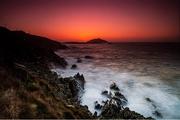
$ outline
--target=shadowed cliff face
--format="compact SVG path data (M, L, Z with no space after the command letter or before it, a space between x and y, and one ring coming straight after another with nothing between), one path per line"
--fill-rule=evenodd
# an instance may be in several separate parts
M24 32L20 31L11 31L5 28L1 27L0 28L0 37L1 41L0 48L0 52L3 57L1 57L1 62L5 62L9 63L17 61L26 62L39 62L37 61L46 62L55 62L61 64L64 68L67 63L66 64L65 60L59 57L55 54L54 55L54 50L59 49L63 49L68 48L64 45L61 45L63 44L51 40L47 38L42 37L28 34Z
M0 39L2 40L0 46L0 105L0 118L57 118L86 119L99 118L96 114L92 115L88 109L88 107L80 105L79 98L79 94L83 92L84 88L85 80L83 75L77 74L71 77L61 78L56 73L49 71L49 64L52 63L57 64L61 67L66 68L67 63L64 59L58 56L54 52L54 50L67 48L67 47L57 42L49 41L49 39L41 37L28 34L21 31L11 31L5 28L0 27ZM134 117L135 113L129 110L127 110L122 113L118 112L112 116L110 111L106 111L100 118L109 118L110 115L113 118L145 118L141 116ZM111 103L106 105L107 110L111 109ZM93 59L90 57L86 57L86 59ZM117 117L120 113L121 117ZM117 108L113 109L113 111ZM125 115L129 117L125 117Z
M82 87L77 84L78 80L77 76L73 77L59 79L56 73L52 73L49 69L49 63L57 64L61 67L66 67L67 63L63 58L61 58L54 53L54 50L59 49L63 49L68 48L60 43L52 41L46 38L41 37L28 34L23 32L13 31L0 27L0 37L1 41L0 48L0 102L0 118L92 118L91 114L86 107L80 106L77 100L77 95L79 91L78 87Z

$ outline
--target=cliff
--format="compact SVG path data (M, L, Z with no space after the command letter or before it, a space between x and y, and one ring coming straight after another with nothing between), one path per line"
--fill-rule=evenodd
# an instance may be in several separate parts
M54 54L54 50L59 49L66 49L67 47L62 44L43 37L33 35L20 31L11 31L5 28L1 27L0 30L0 37L1 41L0 48L0 94L0 118L92 118L91 114L86 107L81 106L78 101L77 95L80 90L76 88L80 87L77 81L83 77L77 75L73 77L65 78L58 78L57 74L50 71L49 68L49 63L53 63L65 68L67 63L64 59Z
M61 67L66 68L67 63L64 58L57 56L54 52L54 50L59 49L67 49L66 46L58 42L53 41L47 38L29 34L21 31L11 31L5 28L0 27L0 37L1 41L0 48L0 83L0 118L11 118L15 119L24 118L54 118L69 119L67 118L76 119L87 119L100 118L104 119L115 118L121 119L125 118L132 119L144 119L145 117L133 111L131 111L127 108L123 109L122 102L120 98L123 96L118 92L118 99L113 97L112 97L110 101L106 101L106 104L102 108L102 113L98 117L96 113L93 114L89 111L87 106L80 105L79 94L83 92L84 88L85 81L84 76L78 73L73 76L65 78L60 77L55 73L50 71L49 68L52 63L58 65ZM114 104L114 103L118 103L118 106Z

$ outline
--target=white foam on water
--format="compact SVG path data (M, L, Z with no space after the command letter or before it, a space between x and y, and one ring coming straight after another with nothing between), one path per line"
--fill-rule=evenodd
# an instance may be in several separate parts
M74 70L70 69L70 65L75 62L75 59L67 59L70 64L68 68L66 69L53 69L53 71L60 73L62 77L66 77L75 75L78 72L84 75L86 81L85 88L85 92L82 97L82 105L87 105L90 111L93 113L95 112L94 106L94 102L97 101L100 103L104 100L108 99L102 95L100 94L104 90L108 90L110 85L112 82L116 82L119 87L122 94L127 98L128 102L127 107L128 107L132 110L137 112L147 117L151 116L155 118L157 117L152 114L155 110L156 110L160 112L163 116L163 118L180 118L180 103L179 99L175 96L168 93L168 89L170 89L170 87L165 85L157 78L152 77L148 76L142 76L131 73L121 73L120 71L109 68L102 67L98 67L94 66L91 62L86 63L86 62L78 64L78 69ZM155 103L156 108L154 108L151 102L146 101L145 97L146 98L150 98L153 102L154 105ZM101 111L97 111L98 113Z
M122 59L119 63L117 59L112 60L108 59L111 61L106 61L107 59L105 58L110 58L113 56L108 56L99 54L98 55L94 54L95 58L94 60L84 59L82 56L87 55L87 51L83 51L83 49L81 54L82 63L76 63L76 57L79 57L79 53L74 52L70 51L65 51L64 57L65 57L68 63L67 69L61 69L57 68L51 69L56 72L63 77L73 76L79 72L79 73L84 75L86 83L85 84L85 91L82 97L81 104L83 105L87 105L90 111L93 113L95 112L94 106L94 102L97 101L100 103L104 100L108 99L100 93L104 90L109 90L109 87L112 82L116 82L120 89L120 92L127 98L128 102L127 106L132 110L137 112L147 117L151 116L157 118L153 113L156 110L162 114L163 118L170 119L176 119L180 118L180 97L176 96L172 91L172 86L165 84L162 79L154 76L150 76L149 74L144 74L140 71L137 70L141 69L144 71L141 67L137 68L131 72L124 71L124 67L122 66L128 66L128 61L124 62ZM77 69L71 69L71 65L75 63L78 66ZM147 101L146 98L150 98L153 102L152 103ZM98 59L99 55L100 55L105 59ZM64 54L56 52L61 56ZM104 60L107 62L106 63L101 61ZM147 66L142 67L147 69ZM132 69L133 65L129 68ZM142 64L140 62L138 65ZM101 111L96 111L99 113ZM123 68L120 68L121 65Z

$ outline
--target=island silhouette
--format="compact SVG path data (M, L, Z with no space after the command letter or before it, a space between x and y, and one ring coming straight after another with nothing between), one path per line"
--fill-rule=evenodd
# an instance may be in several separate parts
M92 39L85 42L64 42L67 44L110 44L110 42L106 40L99 38L94 38L96 39Z
M86 42L87 43L100 44L109 43L111 43L106 40L104 40L100 38L95 38L97 39L93 39Z

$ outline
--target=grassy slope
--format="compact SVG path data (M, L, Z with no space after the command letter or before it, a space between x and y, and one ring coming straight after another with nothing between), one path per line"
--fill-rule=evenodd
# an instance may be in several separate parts
M83 107L78 104L71 101L73 98L71 91L70 84L68 83L65 84L63 83L56 84L55 82L58 80L57 75L53 73L48 70L48 63L53 62L58 64L63 67L65 67L67 63L63 58L59 58L58 56L54 54L53 50L58 49L63 49L67 47L57 42L49 41L49 39L37 36L32 35L22 32L16 32L0 27L0 37L1 41L0 52L0 105L0 118L90 118L92 117L86 107Z

